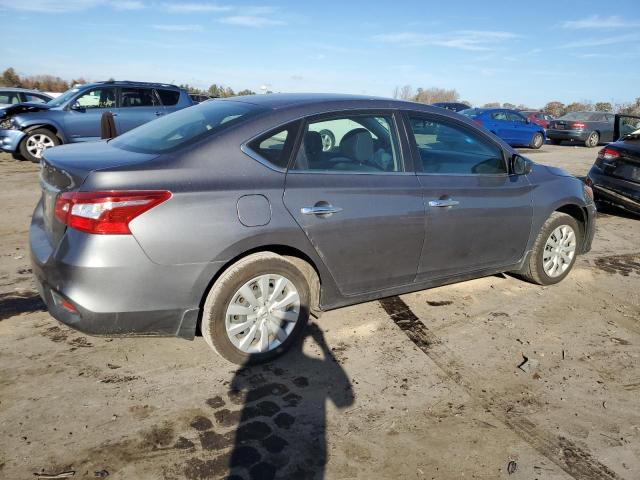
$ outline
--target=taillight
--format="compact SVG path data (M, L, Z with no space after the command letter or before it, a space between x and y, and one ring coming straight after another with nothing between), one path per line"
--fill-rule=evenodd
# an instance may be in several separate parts
M129 223L138 216L170 198L172 194L168 191L104 191L102 192L66 192L59 195L56 201L55 210L55 216L63 223L74 229L93 234L130 234Z
M584 129L586 128L586 124L581 122L576 122L571 125L572 130L573 129L580 129L578 130Z
M605 159L603 160L608 160L620 157L620 153L616 150L612 148L608 147L605 147L599 151L598 154L598 158Z

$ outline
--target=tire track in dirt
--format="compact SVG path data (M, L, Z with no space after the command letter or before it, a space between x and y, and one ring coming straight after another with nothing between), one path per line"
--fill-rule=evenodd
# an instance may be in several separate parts
M600 462L585 448L564 437L554 435L540 428L527 418L512 412L508 405L499 402L499 396L494 394L487 389L489 382L482 379L475 370L464 365L450 349L415 315L407 304L399 296L379 300L380 304L387 314L418 348L424 352L442 371L458 385L465 389L472 399L480 404L483 409L516 434L539 453L548 459L576 480L623 480L620 476L608 467Z

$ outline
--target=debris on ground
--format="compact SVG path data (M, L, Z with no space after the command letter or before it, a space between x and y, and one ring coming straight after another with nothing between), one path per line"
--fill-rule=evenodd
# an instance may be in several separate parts
M512 460L508 462L507 469L508 474L510 475L516 472L517 470L517 463L514 461Z
M97 478L105 478L109 476L109 472L108 471L103 469L104 470L96 471L94 473L94 477Z
M75 475L75 471L65 471L56 474L38 473L34 473L34 476L38 478L39 479L60 479L67 478L71 477Z
M528 357L523 354L522 353L523 360L517 367L524 372L528 373L535 370L539 365L539 361L537 359L531 358Z

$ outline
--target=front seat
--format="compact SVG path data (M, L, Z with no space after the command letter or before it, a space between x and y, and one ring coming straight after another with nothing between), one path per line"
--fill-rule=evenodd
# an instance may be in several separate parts
M373 139L369 131L363 128L359 128L350 131L341 139L340 148L341 153L344 158L340 158L335 165L333 169L340 170L378 171L378 169L370 164L372 158L374 153L374 146Z

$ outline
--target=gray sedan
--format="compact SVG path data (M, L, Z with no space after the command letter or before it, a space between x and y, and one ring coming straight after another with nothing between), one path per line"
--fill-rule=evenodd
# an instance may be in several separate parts
M42 167L42 197L35 210L30 231L31 257L41 294L53 317L83 332L110 335L174 335L192 339L199 329L211 347L233 363L263 362L281 353L298 339L310 314L351 304L502 272L513 272L530 281L549 286L567 277L578 255L590 249L594 231L595 211L590 188L560 169L535 164L467 118L440 108L406 102L355 96L273 94L206 102L143 125L111 141L64 146L45 151ZM326 149L320 133L329 131L340 141Z

